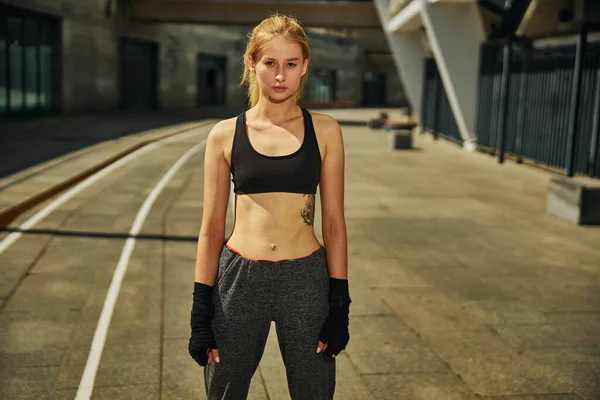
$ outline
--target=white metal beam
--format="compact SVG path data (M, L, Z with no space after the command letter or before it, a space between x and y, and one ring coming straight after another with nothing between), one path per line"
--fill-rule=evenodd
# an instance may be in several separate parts
M475 123L480 46L486 36L477 4L443 3L432 4L428 2L423 4L422 13L423 22L426 29L430 47L435 59L450 105L463 140L469 145L475 138Z
M393 33L399 33L417 30L422 26L421 16L422 2L421 0L413 0L387 22L386 30Z
M422 83L423 73L423 67L426 51L423 41L423 33L419 30L414 30L411 32L405 32L401 34L395 33L388 29L389 24L387 4L387 0L374 0L375 7L379 16L397 71L408 99L410 103L416 118L419 122L421 115ZM419 2L422 0L413 0L413 2Z

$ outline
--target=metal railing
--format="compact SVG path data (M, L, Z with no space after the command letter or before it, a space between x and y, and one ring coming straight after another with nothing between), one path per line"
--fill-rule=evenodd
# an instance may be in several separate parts
M506 154L513 154L520 163L523 158L565 171L568 177L578 173L600 178L598 138L600 107L600 48L598 44L585 46L585 38L580 37L578 45L536 49L527 41L514 42L510 44L494 42L482 44L478 93L476 132L479 148L497 156L500 163Z
M434 137L441 136L449 140L459 143L463 141L452 111L436 64L434 59L426 59L424 63L423 88L422 104L421 109L421 123L423 128L431 132Z

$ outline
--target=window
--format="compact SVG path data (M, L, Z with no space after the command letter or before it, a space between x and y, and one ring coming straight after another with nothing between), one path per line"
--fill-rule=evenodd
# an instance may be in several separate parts
M5 115L57 110L57 65L56 60L60 42L60 20L11 6L0 4L0 114Z
M29 17L24 20L23 44L24 58L24 85L23 89L24 105L26 109L35 109L38 104L38 71L39 65L37 57L38 55L38 24L36 19Z
M6 18L0 18L0 114L6 114L7 106L7 75L8 71L7 60L7 37L6 33L7 29L6 24Z
M9 87L8 105L10 111L17 111L22 109L23 103L23 61L22 34L22 18L14 18L8 17L8 43L9 75L8 83Z

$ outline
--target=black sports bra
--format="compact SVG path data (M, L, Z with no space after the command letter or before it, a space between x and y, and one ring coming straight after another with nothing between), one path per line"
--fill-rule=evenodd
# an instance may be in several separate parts
M306 194L316 194L316 190L319 183L321 167L321 157L310 113L305 109L301 107L304 121L304 139L299 149L293 153L281 156L270 156L259 153L252 147L247 133L246 118L246 112L241 113L237 118L236 127L233 141L231 159L231 172L233 176L232 181L234 185L234 194L249 194L271 192L286 192Z

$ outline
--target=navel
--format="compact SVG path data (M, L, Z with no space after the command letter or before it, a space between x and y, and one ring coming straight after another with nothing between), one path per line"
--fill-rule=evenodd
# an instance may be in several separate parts
M271 244L271 249L274 251L276 249L277 245L274 243Z

